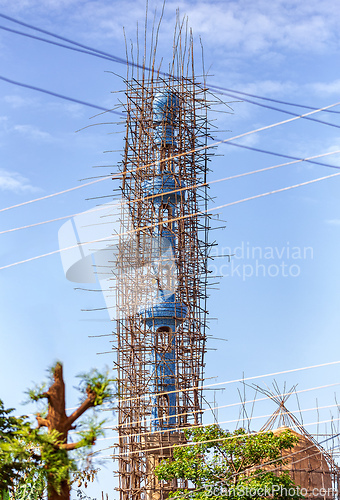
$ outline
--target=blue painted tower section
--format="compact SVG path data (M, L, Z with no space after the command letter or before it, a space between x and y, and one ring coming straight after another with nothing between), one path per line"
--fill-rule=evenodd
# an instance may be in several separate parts
M142 319L152 332L154 349L152 354L154 366L153 370L154 386L155 397L153 407L153 430L170 430L176 427L177 422L176 363L176 329L184 321L187 314L187 307L183 304L175 301L174 288L171 284L171 279L174 283L176 271L174 259L176 242L176 223L171 221L176 215L176 206L179 195L175 191L184 186L177 178L171 159L166 160L172 153L172 149L176 145L174 137L174 123L179 105L178 99L170 90L156 94L153 102L154 142L157 148L156 156L157 160L156 176L149 180L144 181L142 186L145 197L152 196L151 202L154 206L155 213L158 214L159 225L155 227L153 241L159 241L153 252L159 256L155 271L158 283L154 304L141 309L139 313Z

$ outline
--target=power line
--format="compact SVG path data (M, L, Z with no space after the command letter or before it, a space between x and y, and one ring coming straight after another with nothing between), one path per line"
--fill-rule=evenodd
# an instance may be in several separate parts
M242 101L259 106L265 108L276 111L293 116L299 116L298 114L291 111L285 110L268 105L253 101L249 99L242 97ZM305 119L316 122L333 127L338 128L340 128L340 125L339 125L321 120L304 116L304 120ZM228 92L223 92L219 91L220 94L235 98L239 98L235 95ZM310 107L307 109L316 109L314 108L310 108ZM211 86L212 89L215 86Z
M6 211L33 203L39 201L54 197L63 194L94 184L100 182L104 180L111 179L116 177L120 177L116 174L112 174L104 178L99 179L80 185L48 195L34 199L14 205L0 209L0 213Z
M185 429L186 431L189 430L207 427L212 424L203 424L197 425L195 424L190 426L183 428L183 426L176 427L172 427L167 429L148 431L137 433L127 434L123 434L124 438L129 437L137 437L144 436L152 434L152 435L165 433L177 431ZM332 405L329 405L304 409L300 409L293 411L289 411L281 412L280 415L287 415L292 414L298 412L305 412L331 408L338 407L337 403ZM273 413L268 414L254 416L252 416L247 420L255 420L272 417ZM220 421L219 420L218 425L233 423L238 422L242 419L240 418L230 420ZM108 440L115 439L119 437L118 433L117 435L98 439L98 441ZM116 430L114 429L121 426L116 426L114 427L103 427L103 429ZM75 434L79 434L79 432L75 432ZM239 404L243 404L242 402Z
M76 51L122 64L128 64L148 71L152 70L146 66L139 65L134 62L94 48L89 46L40 28L3 14L0 14L1 17L12 22L67 42L77 47L77 48L62 44L26 33L17 31L0 25L0 29L6 30L15 34L32 38L47 43L52 44L71 50ZM277 103L287 105L313 110L318 108L279 100L271 98L256 95L216 85L209 85L210 89L227 92L233 92L241 95ZM266 106L273 110L290 114L294 114L288 111L277 108ZM261 104L256 102L244 99L246 101L255 105L261 106ZM339 111L330 110L326 110L326 112L333 113L340 113ZM326 122L319 121L322 123L332 126L336 126L336 125ZM159 73L165 76L169 75L164 72ZM224 94L226 95L230 95L234 98L239 98L231 94Z
M127 60L116 56L99 50L67 38L43 29L24 22L16 19L7 15L0 13L0 17L8 20L12 22L29 28L67 42L95 53L107 56L112 60L119 63L126 64Z
M278 153L262 149L249 146L243 144L239 144L229 141L226 144L249 150L256 152L262 153L279 157L295 160L302 160L299 158L291 155L287 155L282 153ZM309 159L303 159L303 161L305 161L309 163L318 165L322 166L326 166L331 168L340 169L340 167L338 166L326 164L321 162L313 161Z
M233 137L216 142L213 144L203 146L181 153L173 155L165 159L161 159L158 163L163 163L170 159L174 159L188 155L199 151L203 151L224 143L225 143L248 136L252 134L266 130L291 122L308 115L323 111L324 110L339 105L340 101L326 107L320 108L314 111L286 120L278 122L243 133ZM35 199L8 207L0 209L0 212L19 207L31 203L55 196L98 182L111 178L117 178L122 175L132 173L156 164L156 162L150 162L150 163L142 165L138 167L119 174L113 174L109 176L105 176L100 179L73 188ZM340 167L325 164L322 166L330 166L328 167L339 169Z
M330 152L308 158L301 159L297 159L293 161L260 169L231 176L197 184L190 186L186 186L162 193L165 195L181 192L206 186L225 181L243 177L257 173L260 173L296 163L308 161L311 159L340 153L340 149L336 151ZM84 214L82 212L72 214L23 226L1 231L0 234L5 234L46 224L78 216ZM110 204L111 208L122 206L129 203L136 203L140 201L148 201L158 196L157 193L156 195L152 195L141 198L136 198L129 200L122 200L117 203ZM109 208L105 205L87 211L87 213L91 213L104 210ZM100 179L95 182L113 177L109 176L104 179ZM111 222L103 223L101 224L110 224ZM78 186L77 189L84 186ZM325 166L326 164L318 163ZM53 194L48 196L54 196Z
M224 385L258 379L258 378L262 378L300 371L338 364L340 363L340 361L335 361L326 363L299 368L270 373L262 375L241 378L218 383L210 384L171 391L156 393L152 395L155 396L170 394L181 392L186 392L193 389L202 390L208 387L210 388L219 386ZM145 395L131 398L122 399L121 402L141 400Z
M303 108L313 110L317 108L313 107L307 105L303 105L295 103L284 101L266 97L248 93L240 91L234 89L230 89L220 86L213 85L209 85L209 87L213 89L236 93L242 95L268 101L291 106ZM331 110L327 110L328 113L340 114L340 111Z
M0 80L10 83L17 86L40 92L72 102L80 104L93 108L103 111L112 113L117 115L122 116L122 113L112 110L93 104L80 100L63 95L52 91L24 83L13 80L3 76L0 76Z
M238 406L252 403L266 401L271 401L267 396L262 398L256 398L251 400L241 401L236 403L232 403L225 405L219 405L215 407L210 407L205 409L199 410L195 410L175 415L178 416L189 415L197 413L202 413L213 410L218 409ZM294 394L299 394L312 391L336 386L340 385L340 382L321 386L317 386L309 388L296 391L296 390L285 393L278 394L275 396L279 397L288 396ZM129 423L129 425L133 425L138 424L144 422L143 420L139 421L134 421ZM111 411L115 408L104 408L100 407L99 410L104 411ZM158 420L158 418L152 418L150 419L145 419L145 422L149 423L155 420ZM77 409L77 407L66 408L66 411L71 411ZM163 416L164 419L172 418L172 416ZM33 413L32 414L28 414L25 416L34 416L37 414ZM124 425L120 425L116 426L124 428ZM257 388L252 388L255 390Z
M228 203L187 215L177 217L170 220L174 222L196 216L200 216L204 214L248 201L260 198L299 187L325 180L340 175L340 171L339 173L333 174L287 187L264 193ZM111 241L118 237L120 237L153 228L163 225L162 221L146 226L142 226L132 230L117 234L112 236L81 243L43 254L20 261L0 267L0 270L9 268L49 256L61 253L61 252L75 248L79 248L84 245L106 241Z
M0 29L19 35L40 41L60 47L64 48L81 53L94 56L100 58L111 61L120 62L113 56L109 57L86 50L74 47L60 43L40 37L27 33L16 30L0 25ZM1 18L3 16L0 14Z
M219 405L215 407L211 407L201 410L194 410L186 412L180 414L176 414L176 416L180 416L193 415L197 413L203 413L217 409L224 409L257 402L268 401L268 397L264 397L262 398L257 398L250 400L243 401L235 403L231 403L224 405ZM296 390L285 393L279 394L278 393L277 397L289 396L293 394L301 394L307 392L313 391L336 386L340 385L340 383L334 383L321 386L317 386L310 388L297 391ZM154 421L158 420L157 416L156 418L150 418L143 420L136 421L130 422L125 426L124 424L120 424L117 426L123 429L131 425L136 425L142 423L150 423ZM114 408L100 408L101 411L112 411ZM173 416L163 417L165 420L171 418Z
M83 44L32 25L18 20L4 14L0 14L1 17L10 21L72 44L79 48L72 47L26 33L15 30L2 26L0 28L19 35L29 37L47 43L59 46L71 50L83 53L115 62L126 65L127 64L149 71L153 71L150 68L140 65L128 60ZM220 86L210 85L210 89L218 90L220 94L229 96L235 98L239 97L229 92L235 92L241 95L257 98L278 103L291 105L313 110L318 109L314 107L291 103L254 95L239 91L235 91ZM110 111L95 105L80 101L45 90L17 82L11 81L2 77L6 81L25 87L26 87L58 97L106 111ZM300 116L290 111L256 102L249 99L243 98L243 101L262 107L287 114L293 116ZM340 128L340 126L329 122L305 116L301 117L306 119L337 128ZM160 72L163 76L168 76L168 73ZM337 111L325 110L329 112L338 113ZM118 115L122 116L118 112L111 111Z
M172 449L176 447L184 448L185 447L216 442L220 442L227 441L233 439L241 439L247 436L251 436L268 433L273 431L260 431L254 432L246 433L242 435L234 436L229 436L222 438L217 438L209 440L200 441L194 442L180 443L172 445L166 446L162 446L148 449L148 452L167 449ZM315 422L304 424L303 427L319 424L326 423L333 421L339 421L340 417L335 419L330 419L318 422ZM119 447L119 445L113 445L108 447L91 453L93 455L102 451L110 449ZM340 434L336 434L324 440L319 443L320 444L334 438ZM131 451L127 454L130 454L140 453L144 450L139 450ZM125 454L119 454L111 457L116 458L127 456ZM289 455L286 455L285 458L298 453L301 453L301 449ZM277 461L275 460L267 463L261 464L260 468L271 463ZM294 425L288 428L297 427ZM310 447L316 446L313 443ZM321 451L317 452L321 454Z

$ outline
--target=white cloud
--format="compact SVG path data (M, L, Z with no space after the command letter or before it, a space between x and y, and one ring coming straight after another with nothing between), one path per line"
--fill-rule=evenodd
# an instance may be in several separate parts
M332 219L328 220L325 220L326 224L336 226L340 226L340 219Z
M328 0L311 0L307 2L296 2L296 0L256 0L240 0L236 2L216 2L202 1L193 3L189 2L180 3L181 12L189 15L189 23L194 29L194 34L202 34L205 43L220 45L226 53L236 49L244 51L249 55L264 53L270 50L278 50L287 49L295 52L306 51L328 51L339 44L338 35L338 26L340 19L340 12L336 3ZM168 2L167 7L167 13L174 11L177 4Z
M242 145L250 147L254 147L258 144L260 139L258 134L253 134L246 136L236 140L236 143Z
M334 94L339 96L340 92L340 79L329 82L317 82L310 85L309 88L314 92L318 94L325 95L329 96Z
M287 50L296 54L303 52L310 54L314 52L330 52L339 48L338 27L340 23L340 11L337 0L310 0L306 2L291 0L168 0L165 6L165 11L159 36L160 49L162 53L168 48L171 52L176 9L180 8L180 16L187 15L196 38L201 34L207 54L214 53L214 58L221 64L231 60L234 64L233 71L240 56L280 59ZM12 12L28 15L27 22L31 19L30 12L35 12L35 24L39 24L38 17L58 13L58 19L64 23L63 35L78 39L90 45L109 39L123 42L123 25L126 29L128 44L130 37L136 41L136 23L139 23L139 39L141 54L143 50L144 36L145 0L126 0L123 5L111 0L89 0L85 2L77 0L0 0L0 6ZM149 0L148 38L151 34L154 11L157 6L158 17L162 7L157 0ZM114 43L107 51L115 53L118 49ZM125 57L120 44L118 56ZM48 22L47 28L53 30Z
M0 190L5 191L9 191L17 193L26 192L34 192L40 190L29 183L29 180L17 172L10 172L4 169L0 169Z
M322 161L332 164L332 165L340 167L340 152L339 153L331 154L327 156L323 157ZM332 153L336 151L340 151L340 141L338 143L334 143L326 149L325 153Z
M179 6L181 16L189 15L189 26L193 27L195 35L202 35L204 43L225 53L240 50L249 54L267 54L270 50L287 49L296 52L305 51L328 51L339 46L338 29L340 22L340 11L337 0L310 0L306 2L298 2L294 0L253 0L224 1L212 0L195 1L185 0L179 1L169 0L166 5L160 33L160 44L165 37L169 45L169 38L173 33L176 10ZM15 2L8 0L0 0L0 6L5 7L10 11L21 11L56 12L68 19L68 24L78 24L77 35L88 40L108 38L122 40L122 26L127 28L128 40L131 36L135 39L137 20L140 27L140 42L142 44L145 13L145 0L127 0L123 5L107 0L91 0L84 2L77 0L19 0ZM151 28L155 6L160 14L161 8L157 0L149 0L149 33Z
M8 104L12 106L14 108L19 108L30 105L35 104L36 106L36 101L30 98L24 98L19 95L7 95L3 97L3 101Z
M21 12L26 10L35 9L46 11L52 10L53 11L59 11L67 8L74 4L78 3L78 0L16 0L14 3L10 0L0 0L0 6L5 7L8 11L15 12Z
M13 130L23 135L35 140L44 141L50 141L54 140L52 136L48 133L40 130L36 127L32 125L14 125Z
M287 93L296 90L297 86L295 83L287 81L283 82L284 81L272 80L261 80L246 84L242 87L242 91L251 94L258 95L279 95L283 93Z
M68 115L73 117L78 118L84 116L84 106L76 103L68 103L66 104L65 105L65 109Z

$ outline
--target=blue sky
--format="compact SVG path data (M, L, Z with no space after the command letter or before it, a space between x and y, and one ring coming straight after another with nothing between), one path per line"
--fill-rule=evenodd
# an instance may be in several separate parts
M340 227L339 178L335 178L217 210L227 228L212 231L210 240L216 240L215 254L237 253L230 263L221 257L211 263L211 270L222 277L217 290L211 290L209 308L211 317L209 334L229 342L209 339L205 373L211 383L280 371L335 361L339 359L339 231ZM199 35L204 45L205 65L209 70L208 84L265 97L318 108L340 102L339 34L340 12L336 1L243 1L167 2L159 40L158 54L166 62L170 57L176 9L187 15L194 32L198 61L200 52ZM102 294L76 291L64 274L59 254L0 270L1 347L0 352L1 394L6 406L14 406L20 411L33 411L33 407L20 407L26 387L45 378L45 370L55 359L63 360L68 388L68 407L76 406L75 374L95 366L101 368L111 363L112 354L95 354L110 351L109 337L91 338L87 336L110 334L113 328L106 311L84 312L80 310L104 307ZM97 165L117 165L121 153L103 153L123 148L122 125L94 126L80 132L75 131L94 123L120 121L116 115L92 118L96 110L0 81L0 209L79 185L79 180L112 171L108 168L91 168ZM111 109L123 95L115 92L124 89L122 80L109 71L125 76L127 68L113 62L70 51L0 30L0 75ZM124 58L123 25L129 38L136 40L136 23L143 27L145 12L144 2L56 0L0 0L1 13ZM238 143L261 149L302 158L340 150L340 128L300 119L247 137ZM211 208L338 172L331 167L301 163L211 185ZM110 194L118 183L108 180L56 197L0 213L1 231L92 209L98 202L85 199ZM0 235L0 267L57 250L60 222ZM225 139L291 118L285 114L240 100L231 104L234 114L211 112L212 123L218 127L216 139ZM284 163L285 159L222 143L211 163L210 181ZM337 365L277 376L279 386L298 384L298 390L336 383L339 371ZM305 409L321 406L334 405L335 387L300 394L300 405ZM217 405L238 402L237 384L215 394ZM97 497L102 489L117 498L110 490L111 478L107 470L92 491ZM339 114L318 112L313 117L340 126ZM273 404L258 403L253 414L260 416L275 410ZM234 408L218 412L220 421L236 419L239 412ZM319 411L320 421L338 417L336 407ZM340 154L318 160L340 168ZM298 114L309 110L281 104L269 104ZM305 413L305 424L317 421L316 410ZM0 18L0 25L24 31L21 27ZM290 409L297 409L296 399L291 398ZM152 14L157 3L151 0L149 8ZM210 402L215 398L211 390L206 397ZM264 420L254 420L254 429ZM219 96L229 102L236 99ZM315 425L307 428L315 433ZM102 445L116 441L108 439Z

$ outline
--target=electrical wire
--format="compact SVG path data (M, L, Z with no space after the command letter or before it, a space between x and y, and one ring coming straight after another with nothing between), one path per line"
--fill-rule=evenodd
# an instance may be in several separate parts
M243 97L241 102L246 102L252 104L275 111L279 111L279 112L293 116L299 116L298 114L291 111L285 110L268 105L261 103L253 101L249 99ZM337 128L340 128L340 125L339 125L329 122L305 116L304 118L308 120L320 123L324 125L326 125ZM228 92L223 92L219 91L220 94L235 98L239 97L235 95ZM215 86L211 86L212 89Z
M185 447L211 443L216 442L221 442L239 438L241 439L247 436L250 436L262 434L272 431L258 431L236 436L229 436L222 438L217 438L209 440L193 442L185 443L180 443L172 445L166 446L161 446L153 448L148 448L148 452L152 452L160 450L170 449L177 448L183 448ZM140 450L131 451L122 454L114 455L113 458L117 458L124 457L137 453L144 452L141 448ZM332 421L336 421L340 420L340 416L339 418L326 420L319 422L315 422L304 424L303 428L305 427L318 424L327 423ZM119 445L117 444L105 448L91 453L90 455L94 455L100 452L113 448L119 447ZM322 441L320 444L336 437L338 435L332 436ZM298 451L291 454L301 453L301 450ZM291 426L287 428L292 428L296 427L296 425ZM314 443L311 447L315 446ZM265 463L260 466L266 465ZM285 458L289 457L287 455Z
M129 437L139 437L148 435L152 434L153 435L172 432L176 431L185 430L185 431L195 429L207 427L212 424L199 424L201 425L181 426L172 428L149 431L127 434L122 434L124 438ZM308 408L309 409L296 410L296 412L306 412L337 407L339 406L336 404L318 407ZM250 421L266 418L272 417L273 413L250 417ZM220 425L232 423L239 422L240 418L235 419L216 422ZM105 438L99 438L98 441L114 439L119 438L119 434ZM281 412L280 415L288 415L294 413L294 411L289 411L285 412ZM105 429L115 430L115 427L102 427ZM76 431L75 434L79 434ZM176 415L176 417L180 415Z
M295 160L300 160L300 158L293 156L266 150L249 146L228 141L226 144L249 150L256 152L262 153L279 157ZM323 163L321 162L309 161L311 160L306 159L305 161L309 163L339 169L340 167Z
M268 397L264 397L262 398L256 398L251 400L243 401L235 403L230 403L225 405L221 405L204 409L197 410L193 410L186 412L176 414L176 417L183 416L192 416L198 413L202 414L208 411L219 409L224 409L252 403L264 401L268 401ZM339 383L328 384L323 386L318 386L310 388L297 391L296 390L286 393L278 394L277 397L289 396L293 394L301 394L307 392L313 391L336 386L340 385L340 381ZM142 424L149 424L152 422L159 420L159 417L153 418L147 418L143 420L129 422L128 424L118 424L117 428L126 428L132 425ZM104 411L112 411L114 408L99 408L99 410ZM163 419L168 420L174 416L164 416Z
M99 179L80 185L70 188L65 190L41 197L24 202L4 208L0 209L0 213L6 211L33 203L39 201L54 197L63 194L94 184L108 179L113 179L116 177L114 176L119 177L121 176L117 174L113 174L103 178Z
M18 31L1 25L0 28L9 32L41 41L46 43L53 44L57 46L89 55L101 58L126 65L127 64L143 69L147 71L153 71L146 66L142 66L126 59L94 48L87 45L82 44L70 39L21 21L9 16L0 13L0 17L1 17L9 21L48 35L55 38L65 41L77 47L77 48L67 45L62 44L46 39L32 35L28 33ZM309 106L293 103L248 93L216 85L209 85L210 88L216 91L233 92L240 95L259 99L286 105L308 109L315 110L316 108ZM269 108L276 111L288 113L287 111L276 108ZM325 112L334 113L340 113L339 111L329 110ZM260 103L247 100L249 102L256 105L260 105ZM160 72L164 76L168 76L168 73ZM328 125L334 126L334 124L326 123ZM233 98L238 96L231 95Z
M253 171L222 178L193 185L179 188L164 192L163 195L165 196L170 194L177 193L202 187L225 181L243 177L257 173L260 173L296 163L308 161L314 158L318 158L335 154L339 154L340 150L334 151L302 159L297 159L293 161L264 168ZM83 214L85 212L80 212L68 215L27 225L0 231L0 235L34 227L78 216ZM124 199L117 203L110 204L111 208L122 206L126 204L135 203L142 201L149 201L160 195L156 194L138 198L134 198L130 200L124 200ZM86 211L86 213L91 213L104 210L108 208L108 204ZM111 180L113 176L109 176L104 179L100 179L94 182L98 182L110 178ZM103 224L109 224L112 222L102 223ZM111 217L108 215L104 217ZM269 154L275 154L274 152ZM48 196L54 196L53 194ZM78 188L83 186L78 186Z
M112 113L117 115L121 117L124 116L122 113L112 110L84 101L74 98L70 97L45 89L21 82L16 81L8 78L4 76L0 76L0 80L17 86L33 90L59 98L65 100L79 104L99 110Z
M249 97L253 97L259 99L277 103L281 104L313 110L313 109L317 109L311 106L294 103L275 99L257 95L244 92L233 89L226 88L221 86L213 85L209 85L209 88L211 88L215 90L221 90L247 96ZM329 110L325 112L331 113L340 114L340 111Z
M176 154L161 160L148 163L122 173L105 176L101 178L82 185L49 195L18 204L8 207L0 209L1 212L26 205L38 201L55 196L92 184L111 178L117 178L123 175L127 175L130 173L136 172L150 166L154 166L158 163L163 163L169 160L179 158L199 151L203 151L231 141L245 137L258 132L266 130L294 121L307 115L323 111L324 110L339 105L340 101L328 106L308 113L304 115L275 123L267 126L251 130L242 134L207 145L198 147L188 151ZM340 167L329 165L325 165L333 168L340 169Z
M55 255L68 250L81 247L89 244L107 241L108 242L121 237L161 226L164 223L161 221L150 225L138 227L138 228L111 236L81 243L53 251L10 264L0 267L0 271L6 269L53 255ZM244 202L283 192L303 186L307 185L338 176L340 175L340 171L339 173L333 174L301 183L283 188L264 193L239 200L190 214L170 219L172 223L185 219L197 216L231 206L239 204Z
M260 375L225 381L212 384L207 384L199 386L193 386L188 388L171 391L156 393L151 393L152 397L161 395L172 394L180 392L183 393L194 389L201 390L208 388L215 387L223 385L227 385L261 378L265 378L279 375L312 369L339 364L340 361L334 361L321 364L308 366L303 367L294 369L287 370ZM121 398L120 402L133 401L141 400L145 395L122 399Z
M69 43L78 47L83 48L97 54L103 55L108 57L114 61L124 64L128 62L124 59L97 49L92 48L88 46L67 38L43 29L24 22L16 19L7 15L0 13L0 17L1 17L12 22L34 30L40 32ZM134 65L141 68L143 67L135 64Z
M36 40L40 41L60 47L64 48L81 53L94 56L100 58L111 61L120 62L113 56L110 57L95 53L91 51L78 48L63 44L50 40L40 37L27 33L16 30L0 25L0 29L4 30L8 32L26 37ZM4 16L0 14L1 18Z
M244 401L240 401L236 403L231 403L224 405L220 405L199 410L194 410L182 413L176 414L176 417L182 416L193 415L198 413L203 414L203 413L218 409L223 409L233 407L237 407L243 405L265 401L269 401L269 397L262 397ZM336 383L334 383L321 386L315 386L310 388L298 390L290 391L285 393L277 394L276 397L282 397L289 396L293 394L301 394L306 392L310 392L315 390L319 390L340 385L340 381ZM126 425L122 424L119 424L115 427L124 429L132 425L136 425L142 423L147 424L160 419L157 417L153 418L130 422ZM115 408L105 408L99 407L98 410L105 411L111 411ZM66 411L72 411L78 408L76 407L71 407L66 409ZM163 419L166 420L171 418L174 416L163 416ZM37 414L33 413L32 414L28 414L25 416L34 416ZM111 427L102 427L105 429L114 429ZM192 427L197 428L197 425ZM321 408L317 407L319 409Z

